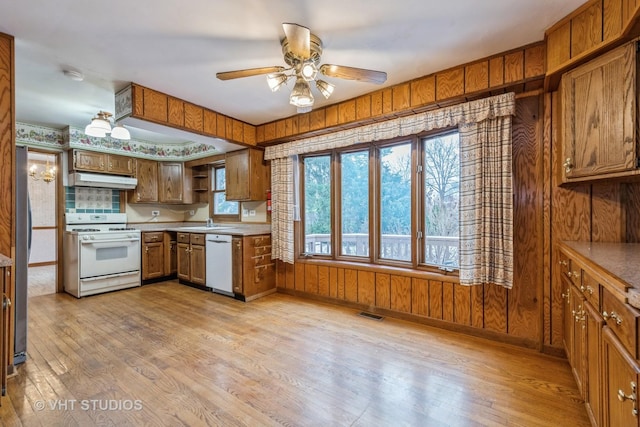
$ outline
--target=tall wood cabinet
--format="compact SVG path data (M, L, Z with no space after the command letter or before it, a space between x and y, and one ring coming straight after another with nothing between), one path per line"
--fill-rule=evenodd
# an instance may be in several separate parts
M188 204L193 202L192 190L191 186L192 180L191 168L186 168L182 162L160 162L158 167L159 169L159 201L162 203L181 203Z
M243 201L262 201L267 199L267 191L270 187L270 167L269 163L264 161L264 151L253 149L245 149L231 152L225 154L226 196L226 200Z
M638 157L636 127L638 122L637 83L637 42L635 41L612 50L589 62L563 75L561 87L563 116L563 146L562 169L564 182L577 181L588 179L624 176L638 174Z

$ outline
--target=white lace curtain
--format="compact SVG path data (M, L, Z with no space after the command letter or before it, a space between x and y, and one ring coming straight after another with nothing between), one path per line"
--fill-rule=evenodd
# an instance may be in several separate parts
M290 263L294 263L294 241L293 222L295 217L294 170L297 166L290 156L349 146L354 144L417 134L429 130L458 126L461 131L461 188L461 225L460 282L466 285L494 283L511 288L513 259L512 250L511 128L511 116L515 110L515 94L508 93L435 110L328 134L267 147L265 151L265 160L271 160L272 174L272 257ZM508 163L508 170L502 169L499 184L493 171L476 177L479 169L494 167L505 168ZM492 200L501 201L501 207L488 207L484 204L477 206L481 197L488 202ZM503 212L503 216L496 219L492 216L496 211ZM482 197L488 188L491 192L489 197ZM505 248L494 253L493 248ZM496 245L495 238L502 242Z

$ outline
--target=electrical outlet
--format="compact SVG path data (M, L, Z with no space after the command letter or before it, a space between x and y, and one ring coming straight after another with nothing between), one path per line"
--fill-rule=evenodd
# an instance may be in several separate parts
M256 210L250 210L249 212L249 216L252 217L256 215Z
M153 217L156 217L160 215L160 211L158 210L152 210L151 213Z
M249 215L249 213L248 209L243 209L242 212L242 216L245 217Z
M190 216L194 216L195 215L195 211L193 210L189 210L189 214Z

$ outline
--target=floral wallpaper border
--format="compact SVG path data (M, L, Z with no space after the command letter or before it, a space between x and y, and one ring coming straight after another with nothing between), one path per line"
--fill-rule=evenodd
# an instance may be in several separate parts
M214 146L206 144L193 142L156 144L149 141L134 140L124 141L108 137L102 138L90 137L84 134L83 130L70 126L62 130L17 122L16 127L16 145L22 145L61 151L74 148L87 149L104 152L163 161L188 161L220 153Z

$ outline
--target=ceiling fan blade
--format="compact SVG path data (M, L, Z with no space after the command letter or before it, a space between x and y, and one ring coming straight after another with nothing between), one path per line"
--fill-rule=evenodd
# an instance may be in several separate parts
M306 27L297 24L289 23L283 23L283 28L291 53L303 59L306 59L310 57L310 30Z
M371 70L338 65L323 64L318 71L325 75L331 77L369 82L377 84L381 84L385 82L387 78L386 72L377 71Z
M233 79L266 74L283 72L287 68L280 66L273 66L271 67L267 67L247 69L231 71L224 72L220 72L216 73L216 77L221 80L229 80Z

